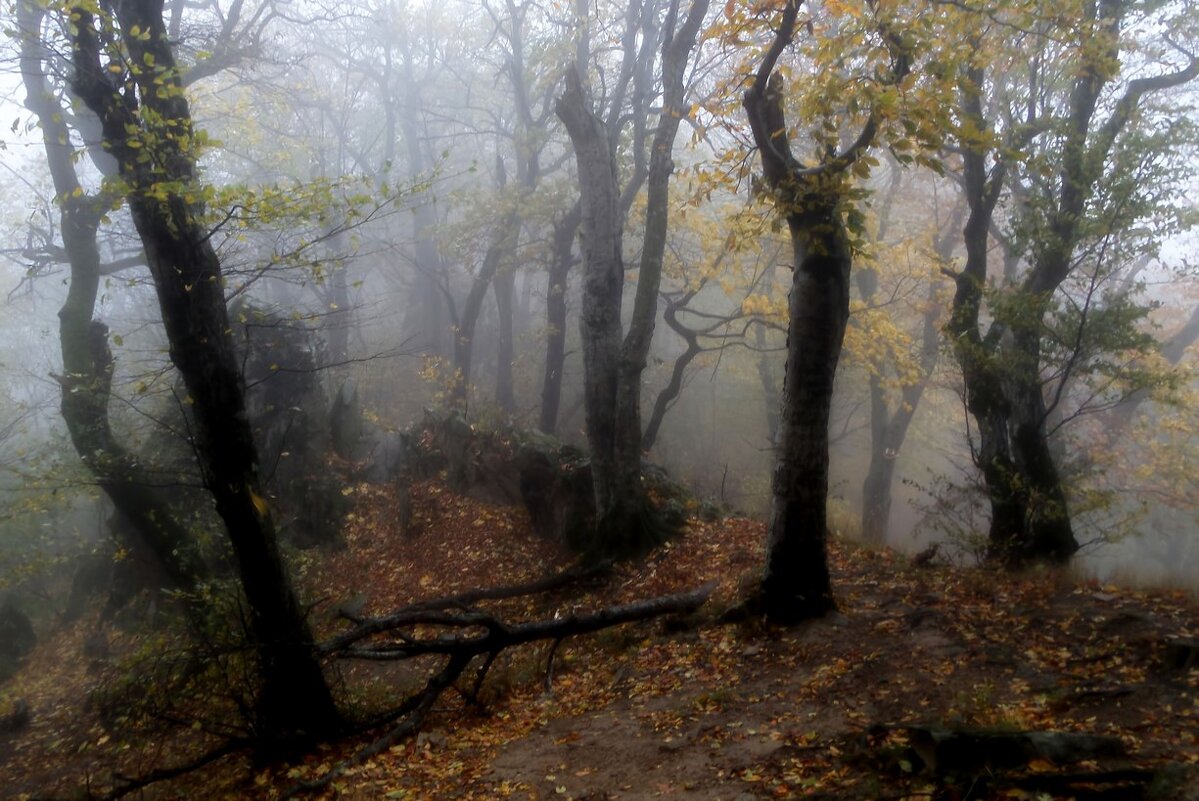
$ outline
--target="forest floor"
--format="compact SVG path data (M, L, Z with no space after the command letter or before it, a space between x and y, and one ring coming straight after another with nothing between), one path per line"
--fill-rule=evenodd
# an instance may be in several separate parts
M640 564L620 566L602 582L503 607L504 615L534 617L596 608L718 582L709 606L684 626L656 620L563 642L547 675L549 647L543 644L506 651L492 668L477 706L445 693L419 734L353 766L316 797L347 799L703 799L735 801L763 798L1199 798L1199 665L1173 663L1172 638L1199 638L1199 608L1192 597L1075 582L1067 573L1046 570L1010 575L977 568L917 567L902 555L834 541L831 556L838 612L793 629L776 629L754 621L719 625L714 619L749 587L762 558L763 526L743 519L690 523L687 532ZM334 611L348 601L368 615L460 590L534 579L568 563L531 533L523 511L456 497L437 483L413 487L414 532L396 532L397 500L389 489L361 485L342 552L301 564L301 582L316 604L313 617L323 637L345 625ZM101 797L117 775L134 776L186 761L216 741L196 727L144 735L106 720L88 700L148 643L134 636L100 660L81 657L89 624L80 622L45 635L18 675L0 689L0 714L19 697L31 707L32 721L22 732L0 735L0 795L19 799ZM1048 777L1064 770L1041 759L1008 772L989 762L953 776L936 775L907 756L905 723L1004 731L1045 730L1116 736L1128 756L1072 766L1073 774L1169 768L1148 795L1123 785L1077 785L1056 793ZM130 798L277 798L298 781L314 779L371 742L376 733L322 747L299 764L256 766L237 753L177 779L154 784ZM396 700L425 675L417 670L359 663L341 672L339 686L353 704L366 707Z

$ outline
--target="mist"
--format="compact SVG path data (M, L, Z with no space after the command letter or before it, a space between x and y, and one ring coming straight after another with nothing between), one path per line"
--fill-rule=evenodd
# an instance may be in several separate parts
M964 569L1063 570L1073 580L1132 588L1199 590L1195 346L1199 333L1195 253L1194 21L1175 3L1127 18L1109 43L1102 19L985 25L960 8L918 12L869 3L858 16L828 4L528 3L506 0L345 4L252 2L134 3L79 19L21 0L6 21L0 228L0 595L23 609L40 636L86 613L104 621L172 607L194 629L197 598L224 597L203 614L240 610L261 666L286 642L312 649L303 589L280 594L273 612L256 605L245 531L262 529L261 566L310 579L372 513L361 499L385 490L396 530L436 527L411 509L428 486L525 510L549 542L587 560L641 560L699 519L745 518L763 526L765 617L782 623L832 610L835 585L824 607L779 612L771 588L780 566L825 560L826 540ZM323 723L290 718L263 693L250 705L282 733ZM315 671L281 694L320 694L327 723L337 710ZM1090 61L1094 41L1110 56L1102 69ZM803 558L777 550L789 537Z

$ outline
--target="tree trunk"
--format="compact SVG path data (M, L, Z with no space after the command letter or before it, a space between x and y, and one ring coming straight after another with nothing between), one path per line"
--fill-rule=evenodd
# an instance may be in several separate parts
M927 307L924 313L921 338L920 373L915 383L903 387L899 402L893 412L889 407L884 386L878 374L872 374L870 381L871 419L871 462L863 485L861 536L868 543L882 544L886 541L896 460L938 359L940 350L940 322L943 307L937 302L938 282L932 281L927 296ZM952 250L948 233L937 243L937 255L943 261L948 261ZM868 279L858 283L865 301L874 295L875 288ZM951 218L959 224L962 215L960 211Z
M519 218L515 212L509 212L500 222L472 283L459 318L456 323L453 351L455 375L450 391L450 402L452 407L461 411L467 411L472 367L474 340L479 318L487 292L492 285L510 245L515 245L515 237L519 229ZM501 176L501 188L505 185Z
M1002 160L988 173L987 154L978 146L963 148L964 189L970 210L963 233L967 261L958 277L949 329L963 377L967 409L977 422L979 446L974 458L981 469L991 508L989 557L1014 566L1033 561L1066 562L1078 547L1071 530L1065 495L1045 437L1045 406L1040 375L1040 322L1047 296L1039 297L1018 288L1017 314L1037 322L1031 326L1000 316L990 325L985 339L980 333L979 320L987 274L989 233L1006 172L1006 163ZM964 113L981 130L987 130L981 107L982 68L973 67L965 75L969 87L961 93Z
M424 191L416 201L412 212L415 270L404 317L405 342L410 338L415 347L435 355L448 356L452 353L451 331L443 298L444 263L436 241L437 220L436 201L432 191ZM422 133L419 123L423 104L411 44L406 33L399 43L402 57L400 66L403 83L403 106L398 122L407 152L407 168L409 181L415 186L429 177L424 173L431 168L425 152Z
M843 216L848 186L846 173L875 141L879 120L873 111L850 146L838 153L828 153L816 167L805 167L791 152L784 106L783 79L774 66L794 35L799 9L798 0L787 0L776 34L742 100L762 164L764 179L774 192L776 206L787 220L793 251L793 284L790 292L787 351L765 568L758 601L767 618L786 625L820 615L834 607L827 558L827 499L829 456L829 427L834 380L849 314L849 281L853 258ZM892 39L892 81L899 82L910 69L910 58L897 40Z
M1067 563L1079 547L1073 533L1066 495L1055 461L1046 429L1047 412L1040 372L1041 332L1039 327L1032 330L1022 330L1015 335L1017 358L1009 357L1004 361L1017 371L1009 391L1011 399L1009 427L1017 481L1012 493L1021 497L1025 516L1024 525L1017 531L998 532L1000 538L991 541L1000 550L996 555L1015 565L1033 562Z
M627 517L623 510L631 499L621 495L622 484L617 453L617 399L621 344L621 309L624 273L622 251L623 221L620 214L615 164L603 122L591 111L578 74L573 70L567 72L567 89L555 108L573 141L580 187L583 264L583 297L580 315L580 335L584 369L584 401L597 513L597 530L605 530L602 522ZM607 545L596 542L597 555L608 550Z
M127 0L117 7L117 24L132 63L147 66L132 73L123 91L112 89L94 16L85 5L71 8L75 91L102 120L105 142L120 164L121 175L129 188L127 200L151 270L170 347L170 357L183 378L195 416L197 449L204 478L233 545L240 580L250 609L249 624L261 682L255 710L257 731L266 747L330 732L341 721L316 655L312 637L282 561L270 512L262 496L255 448L245 406L244 387L230 334L220 262L202 225L203 207L197 187L195 155L182 144L193 141L191 116L162 17L162 2L154 0Z
M756 370L764 399L765 415L769 446L772 450L777 447L779 423L779 392L772 360L769 354L766 325L760 321L755 325L754 340L758 354L756 360ZM768 297L773 296L775 281L776 266L773 261L766 268L763 278L763 292Z
M101 258L96 237L102 217L109 204L108 198L83 194L74 168L74 150L64 116L47 79L44 48L40 36L46 9L25 0L16 6L21 32L21 72L27 95L25 104L38 118L55 192L60 199L60 227L71 276L66 299L59 312L63 373L60 378L62 415L76 452L118 510L137 530L137 551L148 550L175 589L191 590L207 570L192 546L190 533L178 522L172 509L112 432L108 412L114 363L103 322L92 320L101 276ZM116 167L108 156L97 167Z
M863 483L861 519L861 537L866 542L879 545L885 543L891 504L891 489L897 452L889 448L888 437L890 414L880 376L872 373L869 384L871 411L871 456L868 471Z
M333 265L327 277L327 285L319 295L325 303L322 327L327 339L327 359L338 375L344 375L349 356L349 336L354 324L354 316L351 307L347 273L348 265L345 261L345 230L337 230L329 238L327 252ZM344 222L338 221L337 228L344 229Z
M641 381L654 331L668 223L669 181L673 171L672 150L683 114L684 76L691 51L708 6L708 0L693 0L685 19L678 21L678 0L671 1L662 30L662 108L650 147L645 224L637 290L627 335L620 341L624 267L621 244L626 202L617 185L615 156L603 122L595 115L583 93L580 75L572 69L567 75L567 90L555 108L569 134L576 153L583 211L585 283L582 330L589 429L597 507L596 555L607 557L638 556L657 544L662 533L647 513L647 501L641 481ZM647 60L639 60L634 83L634 107L639 108L647 96ZM643 9L645 37L649 41L656 11ZM633 161L640 163L642 127L636 126Z
M687 367L703 350L698 338L698 334L684 326L678 317L678 313L696 295L693 290L681 296L668 301L664 314L664 319L668 326L687 343L687 347L675 360L669 381L656 398L643 437L643 449L648 452L652 450L667 412L681 392Z
M828 467L828 431L834 380L849 312L850 250L838 207L828 205L827 198L808 197L808 204L824 203L823 208L788 217L795 268L789 299L789 324L786 362L767 545L766 566L761 588L764 613L776 622L791 623L820 615L834 607L826 554Z

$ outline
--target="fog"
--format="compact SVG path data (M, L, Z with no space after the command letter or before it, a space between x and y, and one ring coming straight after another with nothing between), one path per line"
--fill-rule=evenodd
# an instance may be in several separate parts
M384 472L394 437L435 410L456 409L475 425L538 429L584 448L588 443L580 317L585 301L575 151L556 111L568 66L583 72L590 102L610 134L619 186L629 194L623 219L624 327L631 325L646 223L645 165L662 100L658 47L642 47L665 23L631 28L626 4L539 4L513 2L226 4L168 4L168 21L195 124L208 234L222 264L232 332L262 424L260 465L286 529L309 513L286 508L308 492L311 468L288 472L289 460L322 459L347 414L356 433L338 458L349 476ZM121 549L102 481L85 467L63 420L64 367L58 315L73 284L48 157L74 170L80 194L107 206L96 233L102 273L91 317L106 324L114 364L108 411L113 435L200 538L220 529L189 444L192 399L172 366L153 281L93 115L69 86L70 52L62 22L49 16L7 38L5 55L0 287L0 436L0 590L31 598L61 595L84 556ZM1193 88L1162 89L1104 164L1067 280L1055 289L1038 368L1048 408L1045 434L1063 477L1079 551L1072 569L1105 582L1199 590L1195 494L1194 313L1194 135L1177 111L1194 102ZM765 24L713 9L686 64L683 123L673 141L668 227L652 340L640 384L643 429L662 396L661 429L644 458L731 513L767 519L785 363L792 249L763 188L740 98L750 67L772 34ZM969 565L985 558L990 509L978 466L979 432L966 407L961 367L945 330L964 253L963 161L953 138L912 133L932 116L916 77L866 165L850 177L854 258L849 324L838 368L830 429L829 527L835 538L862 539L863 483L875 458L893 463L889 512L876 546L914 553L941 542L943 557ZM1027 146L997 204L989 247L988 305L1029 272L1045 229L1034 212L1060 144L1047 134ZM830 134L800 115L826 113L846 140L866 111L830 108L878 54L867 48L837 63L803 42L788 66L797 153L817 152ZM985 87L999 136L1019 122L1001 110L1064 102L1066 77L1046 68L1036 100L1021 97L1028 64L1001 62ZM38 65L68 140L43 143L44 125L22 79L21 46L31 37L40 44ZM1154 67L1151 25L1122 75L1096 102L1109 115L1131 81ZM903 413L912 417L893 441L871 433ZM836 34L825 9L815 8L808 28ZM666 11L663 3L644 3L645 20Z

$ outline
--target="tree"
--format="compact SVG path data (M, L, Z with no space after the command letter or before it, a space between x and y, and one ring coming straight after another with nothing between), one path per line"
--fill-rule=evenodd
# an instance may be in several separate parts
M256 731L264 744L315 737L337 728L340 719L314 649L312 637L280 554L270 510L262 497L254 440L246 412L244 388L230 333L220 262L205 224L205 190L197 174L196 157L202 138L195 130L159 0L129 0L118 5L112 18L83 3L70 6L74 90L101 121L104 145L118 163L122 189L146 253L170 347L170 358L184 380L195 417L195 445L207 487L226 526L236 559L237 573L250 610L249 631L261 681L256 706Z
M146 551L163 567L166 576L176 589L193 590L206 571L190 542L191 538L136 459L113 433L108 412L114 363L108 340L108 326L93 317L101 277L116 269L102 261L97 233L114 199L108 192L85 193L75 170L76 151L66 113L49 79L51 53L42 30L48 21L47 10L39 4L23 0L17 4L21 71L27 106L39 121L46 158L58 203L64 255L70 270L69 293L58 315L64 373L59 377L62 415L77 453L121 514L131 523L139 541L131 544L135 552ZM92 150L94 161L102 171L114 172L116 166L107 154Z
M861 536L865 541L882 545L886 540L890 515L896 461L918 406L931 379L940 351L940 324L946 303L938 297L943 282L937 268L949 263L965 209L959 202L945 221L938 221L930 256L933 263L933 280L929 280L920 315L919 345L911 347L916 353L893 354L893 344L878 348L879 339L892 344L897 337L887 337L872 324L864 334L873 340L869 365L870 462L862 485ZM894 222L894 202L901 186L902 170L895 163L875 234L875 247L885 247L885 240ZM872 265L866 265L856 273L858 292L866 314L875 314L870 305L879 301L880 270ZM898 402L893 403L889 383L898 386ZM886 373L888 360L896 363L891 378ZM891 256L876 253L873 258L881 261Z
M1185 67L1124 81L1117 67L1127 41L1124 25L1131 6L1123 0L1100 0L1075 7L1066 50L1058 53L1041 38L1039 55L1028 64L1031 95L1006 94L997 99L1003 114L998 121L986 117L983 102L989 86L1002 87L1007 76L990 74L981 59L962 65L959 77L959 126L955 132L962 159L962 184L970 210L964 231L966 264L955 277L956 289L949 331L964 379L967 408L977 423L978 447L975 457L984 477L991 509L990 556L1008 564L1067 561L1079 549L1071 521L1067 491L1050 445L1047 422L1063 393L1047 400L1043 375L1046 324L1057 292L1082 263L1077 252L1085 242L1100 242L1133 219L1113 220L1097 202L1120 159L1114 159L1130 131L1147 123L1141 107L1146 96L1187 82L1199 75L1199 61L1184 53ZM1028 173L1047 176L1024 187L1016 228L1023 229L1029 266L1022 277L991 299L991 323L984 335L979 320L986 294L989 239L995 212L1018 157L1039 138L1044 142ZM975 36L971 45L981 53L983 42Z
M637 290L630 325L622 340L621 308L624 286L623 226L625 218L610 127L592 110L577 69L568 71L566 90L557 105L557 113L569 133L575 152L581 194L584 265L584 296L580 320L585 373L585 400L596 508L596 536L591 550L598 556L628 556L643 553L655 544L655 530L647 523L646 502L640 479L642 439L640 404L640 384L654 330L668 221L669 183L673 168L672 153L678 126L686 111L683 106L685 69L708 6L707 0L694 0L684 19L678 20L678 0L671 0L659 34L656 4L630 4L629 20L639 14L643 50L662 42L662 111L650 146L645 225ZM621 70L634 73L635 91L642 104L649 102L645 58L630 63L627 55Z
M826 553L829 425L834 381L849 313L849 282L853 256L848 221L851 171L862 162L885 120L881 104L873 104L857 135L848 146L838 150L830 142L816 165L806 165L792 154L784 105L784 77L775 67L795 34L800 1L786 0L777 30L742 100L762 165L764 182L790 233L793 262L793 284L790 291L787 353L774 475L765 572L760 585L760 609L771 620L786 624L821 615L834 607ZM911 67L909 49L880 22L881 37L890 60L882 83L893 86L905 77Z

